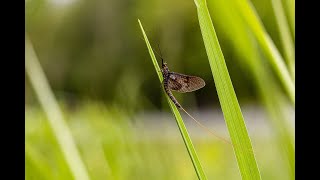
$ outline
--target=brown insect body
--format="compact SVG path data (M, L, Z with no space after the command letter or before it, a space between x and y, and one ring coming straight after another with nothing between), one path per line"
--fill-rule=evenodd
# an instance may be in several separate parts
M176 91L182 93L191 92L199 89L205 86L205 81L199 77L181 74L180 73L170 72L169 68L168 68L166 63L165 63L162 58L162 66L161 70L163 77L163 84L165 91L173 102L178 108L182 109L182 107L175 98L172 93L171 90Z

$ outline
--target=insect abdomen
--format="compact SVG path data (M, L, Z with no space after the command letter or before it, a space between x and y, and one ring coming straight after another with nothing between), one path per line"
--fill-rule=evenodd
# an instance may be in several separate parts
M181 108L181 106L175 98L172 93L168 87L168 78L165 78L164 81L164 87L165 91L170 98L173 102L178 108Z

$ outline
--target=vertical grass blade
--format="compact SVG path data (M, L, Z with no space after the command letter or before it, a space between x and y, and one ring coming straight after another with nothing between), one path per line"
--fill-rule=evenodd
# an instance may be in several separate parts
M295 42L295 0L282 0L282 1L284 5L284 9L285 7L287 18L289 23L290 31L291 29L292 38Z
M252 5L248 0L233 0L232 3L235 3L236 7L239 11L242 17L248 25L259 44L261 48L266 55L274 71L275 71L292 103L295 104L295 89L294 84L293 77L291 77L289 71L284 62L283 58L270 37L264 28L262 23L259 18Z
M166 97L172 112L174 115L181 134L183 140L187 149L189 155L192 161L195 170L197 175L200 180L205 180L207 179L205 175L202 167L198 158L195 150L191 140L178 109L176 107L172 102L166 94ZM154 54L151 46L146 35L142 25L139 19L138 20L139 24L145 40L147 46L152 60L154 66L158 75L160 81L162 84L163 78L158 63Z
M29 77L32 86L48 118L49 123L60 147L72 173L74 178L78 180L89 180L89 176L86 168L82 160L75 143L71 133L64 119L61 111L56 100L52 91L48 83L44 73L38 60L35 52L29 39L26 39L25 43L26 47L25 54L26 52L26 62L25 64L26 72Z
M232 142L242 179L255 179L253 180L262 179L256 162L251 143L245 124L243 116L235 93L233 87L225 62L211 19L205 0L194 0L197 8L198 17L203 39L214 79L223 113L228 129Z
M278 27L280 35L281 42L284 50L285 60L286 60L292 77L295 78L295 62L294 46L293 41L291 37L290 31L287 20L285 16L285 14L283 6L281 2L281 0L271 0L271 2L275 16L275 17Z
M278 144L275 148L279 149L282 154L283 159L278 159L278 165L283 163L283 166L278 167L283 167L282 174L289 175L290 179L294 179L294 161L295 163L294 154L294 138L291 131L292 129L285 112L284 100L283 95L277 83L269 71L259 59L262 58L256 45L256 40L253 38L251 33L247 31L247 26L243 19L240 16L238 11L228 11L231 9L235 9L233 4L226 1L215 0L208 3L208 4L211 17L215 17L215 25L220 27L220 32L224 34L229 40L239 57L239 58L234 59L242 62L239 62L244 71L248 71L251 75L256 86L258 94L265 108L268 113L270 122L274 131L273 136L275 137ZM218 16L219 14L223 14L223 16ZM215 7L219 7L219 9L215 9Z

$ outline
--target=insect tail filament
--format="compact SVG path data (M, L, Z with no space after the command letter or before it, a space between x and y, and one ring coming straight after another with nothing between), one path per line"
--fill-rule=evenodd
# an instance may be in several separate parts
M217 134L202 124L192 116L180 105L180 108L178 108L182 110L191 118L202 128L211 134L223 141L231 145L232 145L232 143L226 139L217 135ZM250 151L252 153L254 153L253 150L249 149L247 150Z
M181 109L191 118L202 128L204 129L211 134L220 139L229 144L231 144L231 142L219 136L215 133L213 132L208 128L202 124L187 112L184 108L180 107L180 109Z

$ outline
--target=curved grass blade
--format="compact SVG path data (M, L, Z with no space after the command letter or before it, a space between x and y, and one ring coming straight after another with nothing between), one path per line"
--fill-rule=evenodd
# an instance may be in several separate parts
M200 180L205 180L207 179L205 175L202 167L198 158L195 150L189 135L183 121L181 116L177 108L167 95L166 96L166 97L172 112L174 115L181 134L189 155L192 161L195 170L197 175ZM151 46L145 33L142 25L139 19L138 20L139 24L144 37L144 39L148 48L152 61L158 75L160 82L162 82L163 78L158 64L156 58L154 54Z
M276 21L278 26L281 42L284 50L285 60L286 60L293 79L295 78L295 62L294 46L292 38L291 38L289 26L286 18L283 6L281 2L281 0L271 0L271 2L275 16Z
M44 110L47 115L50 126L56 139L59 144L68 165L74 178L80 180L88 180L90 179L85 165L81 158L81 157L74 140L70 130L63 117L62 113L51 89L43 71L31 43L27 37L25 41L26 49L26 61L25 66L27 74L29 77L32 86Z
M197 7L198 17L201 31L213 76L215 84L217 89L218 95L224 116L232 142L242 179L255 179L253 180L261 179L261 177L254 155L250 139L247 131L242 113L229 75L221 49L217 38L205 0L194 0Z
M271 38L266 31L262 23L254 9L251 3L247 0L233 0L232 2L235 4L240 13L242 18L245 20L252 32L255 37L261 48L268 58L267 59L281 82L288 96L293 104L295 104L295 90L293 76L291 76L287 67L280 53L273 42Z

